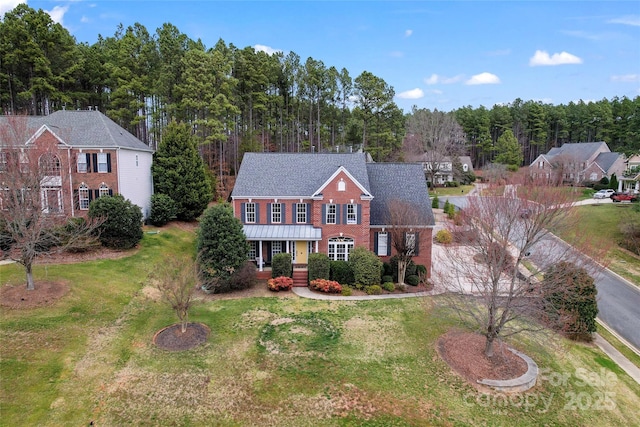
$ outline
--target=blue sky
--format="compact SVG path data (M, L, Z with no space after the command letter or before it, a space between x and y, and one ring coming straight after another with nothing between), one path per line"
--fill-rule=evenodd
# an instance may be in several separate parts
M640 95L640 2L636 1L333 1L142 1L73 0L43 1L28 0L29 7L48 11L54 20L61 23L81 42L95 43L99 34L112 37L119 22L126 27L140 21L152 35L164 22L169 22L193 39L200 39L210 48L220 39L241 48L252 46L258 49L298 53L303 61L310 57L323 61L327 67L346 68L354 78L366 70L385 80L395 91L397 105L408 112L412 106L449 111L466 105L491 107L495 104L508 103L518 98L560 104L581 100L589 101L626 96L632 98ZM0 15L20 2L14 0L0 0Z

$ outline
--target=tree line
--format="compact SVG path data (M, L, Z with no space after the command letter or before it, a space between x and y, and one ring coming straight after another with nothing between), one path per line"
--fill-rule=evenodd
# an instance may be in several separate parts
M152 34L140 23L126 27L119 25L112 37L99 36L95 44L80 43L61 25L53 22L47 13L22 4L6 14L0 24L0 109L3 114L23 114L40 115L63 109L98 109L153 148L161 141L169 123L176 121L187 123L198 142L201 154L212 175L217 177L218 190L230 190L230 183L223 182L238 169L242 153L250 151L314 152L365 149L376 161L407 159L403 143L417 112L452 118L458 128L449 133L462 153L471 155L475 168L495 161L499 137L510 128L523 152L522 164L529 164L537 155L565 142L607 141L613 151L634 152L640 149L640 97L553 105L517 99L512 104L473 108L469 106L446 113L416 109L405 115L393 100L396 92L383 79L367 71L353 78L347 69L328 65L311 57L304 60L294 52L268 54L250 47L240 48L221 39L209 49L201 40L192 40L171 23L165 23ZM435 120L425 126L451 125L451 120ZM423 139L417 146L427 152L432 143Z

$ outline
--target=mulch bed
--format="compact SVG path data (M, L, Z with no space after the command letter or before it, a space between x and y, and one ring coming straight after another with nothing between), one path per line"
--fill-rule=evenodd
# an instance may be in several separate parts
M484 379L505 380L517 378L527 372L527 365L525 361L508 350L506 344L494 342L494 356L489 359L484 353L486 338L478 334L456 331L450 331L438 339L437 346L438 352L445 362L457 373L476 387L478 380Z
M67 283L62 282L40 281L36 281L35 286L35 290L27 291L26 284L1 286L0 291L0 306L11 309L29 309L51 305L68 293L69 287Z
M188 323L184 334L181 330L181 324L175 324L167 327L157 332L153 338L155 345L162 349L170 351L181 351L191 349L206 342L210 333L210 329L207 325L200 323Z

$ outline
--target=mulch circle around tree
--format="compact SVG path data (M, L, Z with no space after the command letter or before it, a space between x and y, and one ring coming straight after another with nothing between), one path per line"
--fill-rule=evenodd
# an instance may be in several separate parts
M181 330L181 324L179 323L164 328L157 332L153 337L153 341L156 346L164 350L173 351L181 351L191 349L200 345L206 342L210 333L210 328L206 325L202 323L188 323L184 334Z
M450 331L439 338L437 342L438 352L442 358L454 371L476 387L478 387L477 381L482 379L505 380L517 378L527 372L527 364L523 359L509 351L504 343L494 342L494 356L490 358L484 354L486 338L482 335L458 331Z
M69 292L69 287L67 283L62 282L40 281L36 281L35 286L35 290L26 290L26 284L12 285L4 286L0 288L0 306L11 309L29 309L52 305Z

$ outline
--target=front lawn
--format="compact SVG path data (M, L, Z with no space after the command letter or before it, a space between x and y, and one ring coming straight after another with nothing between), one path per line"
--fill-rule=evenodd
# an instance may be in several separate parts
M478 392L450 370L437 354L436 339L458 323L439 303L439 298L409 298L400 300L352 301L319 301L303 299L292 294L238 299L207 299L194 307L189 320L206 323L212 330L208 343L190 351L172 353L158 349L151 343L154 332L176 321L173 312L158 300L157 292L147 286L146 272L160 261L162 253L192 251L193 234L170 227L154 235L146 234L137 253L125 259L36 268L36 280L65 280L71 291L53 306L29 310L3 310L0 322L0 404L0 425L94 425L291 426L359 426L490 425L494 426L529 425L603 426L635 424L640 403L640 387L595 347L550 337L543 348L523 334L512 343L535 359L544 374L536 387L523 395L507 396ZM17 266L0 266L2 285L21 282L23 273Z

